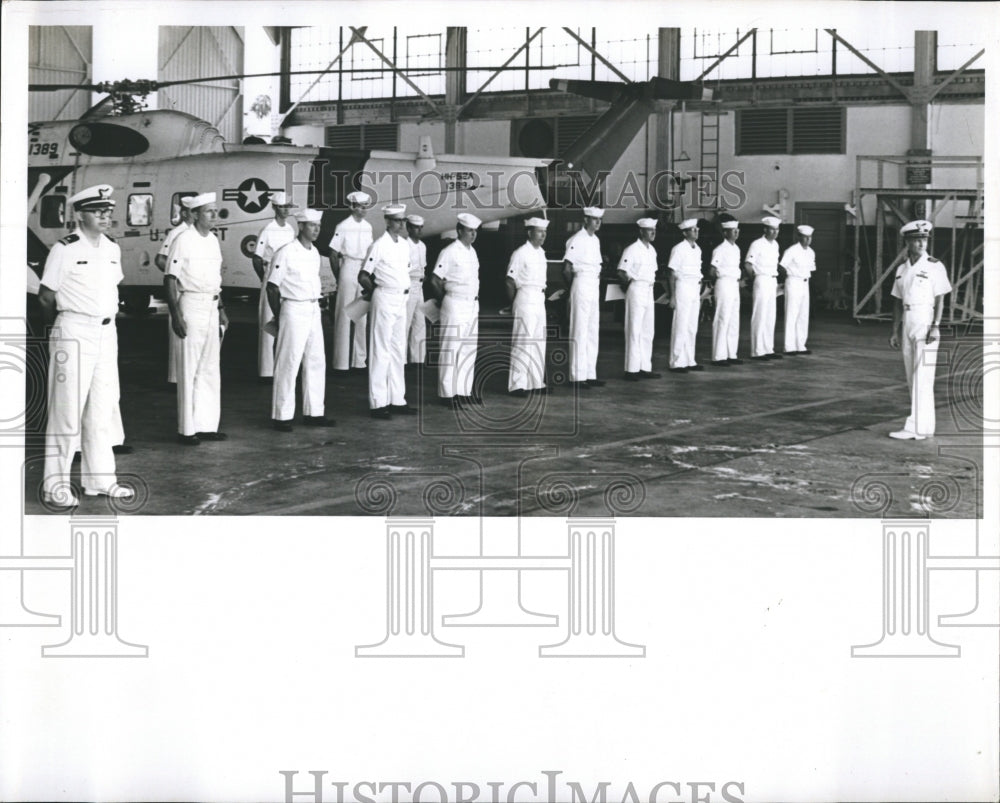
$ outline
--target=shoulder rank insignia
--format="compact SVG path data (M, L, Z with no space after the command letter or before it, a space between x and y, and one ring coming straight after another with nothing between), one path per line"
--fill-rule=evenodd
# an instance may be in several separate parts
M73 233L62 238L58 241L60 244L67 245L77 242L80 238L79 234Z
M934 257L930 256L928 256L926 261L933 263L938 263L941 261L940 260Z
M116 239L105 233L104 235L110 242L115 243Z

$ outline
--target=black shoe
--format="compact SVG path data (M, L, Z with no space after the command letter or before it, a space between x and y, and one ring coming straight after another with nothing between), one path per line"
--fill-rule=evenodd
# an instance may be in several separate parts
M583 390L589 390L592 386L589 381L574 381L567 383L572 387Z
M639 374L640 378L645 379L657 379L662 377L662 374L658 372L646 371L640 371Z
M509 391L508 394L513 397L522 398L529 396L529 391L522 388Z
M585 384L589 387L602 387L606 385L606 381L595 379L587 380Z
M781 355L775 355L778 356L797 356L798 352L794 351L786 351Z
M200 444L200 440L197 435L191 435L187 436L179 434L177 436L177 442L182 445L192 446L196 446Z
M365 367L353 367L349 369L349 373L354 374L367 374L369 368Z
M730 358L725 361L728 365L740 365L744 364L744 360L739 358Z
M131 454L134 452L134 448L131 445L122 443L124 444L117 444L112 447L113 453L117 455L126 454Z
M337 377L346 377L350 375L351 371L347 369L329 369L328 374Z
M479 406L484 406L484 400L479 394L475 394L471 396L465 397L465 403L474 405Z
M768 355L760 355L758 356L752 356L750 359L753 361L766 361L770 359Z
M293 432L292 420L288 420L272 419L272 428L281 432Z
M727 360L713 360L710 364L715 367L728 367L731 363Z
M201 432L195 433L200 440L207 441L224 441L228 439L228 437L226 433L215 431L217 432Z
M640 372L629 372L625 371L623 377L624 381L637 382L640 380Z
M390 420L392 417L391 409L387 406L370 410L370 417L374 419L383 420Z
M389 405L389 409L391 413L405 415L416 415L418 411L416 408L405 405Z
M802 355L810 355L812 352L808 349L803 349L805 350L798 351L797 354Z
M303 416L303 424L307 426L320 427L332 427L336 425L336 421L332 419L329 419L324 416Z
M783 358L783 355L776 353L771 353L767 355L766 354L766 358L772 360L779 360Z
M688 370L691 371L703 371L705 367L701 364L696 364L694 365L688 366Z
M676 368L668 368L669 372L674 373L688 373L688 367L678 367Z
M453 409L457 409L459 402L458 397L439 397L439 403L441 406L448 407Z

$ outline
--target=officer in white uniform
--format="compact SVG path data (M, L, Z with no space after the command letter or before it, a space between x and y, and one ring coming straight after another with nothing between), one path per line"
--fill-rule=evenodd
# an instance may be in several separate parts
M684 239L672 248L668 262L670 272L671 304L673 311L671 334L670 371L677 373L703 370L703 366L695 362L695 346L700 308L700 294L702 274L702 251L697 242L699 232L696 219L687 219L678 224Z
M180 234L191 227L191 220L190 203L195 195L187 195L180 199L179 209L180 223L168 232L155 258L156 267L162 272L166 272L168 256L173 243ZM177 368L179 360L179 340L173 330L172 319L168 313L168 362L167 383L176 385L178 373Z
M319 210L305 209L297 215L298 231L296 239L280 248L272 259L267 281L268 302L278 326L276 341L274 382L272 392L272 426L279 431L290 433L295 410L295 386L300 367L302 374L303 423L308 426L332 426L336 423L324 416L325 381L326 363L319 301L322 293L320 277L320 255L314 243L319 234L322 214Z
M258 235L252 261L254 269L261 283L258 307L258 375L261 380L270 380L274 375L274 358L275 339L265 328L266 324L272 320L273 316L269 302L267 289L269 269L274 256L278 249L294 240L297 235L295 221L289 218L291 210L295 206L282 190L270 194L270 202L274 212L274 219L267 224Z
M597 379L596 370L599 342L600 304L600 277L602 266L600 243L597 233L601 226L604 210L596 207L586 207L583 211L584 216L583 227L567 241L564 258L563 275L569 291L570 331L570 354L569 379L578 388L602 387L605 381Z
M423 216L412 214L406 217L408 241L410 252L410 289L407 305L407 319L408 323L407 340L408 346L407 351L408 363L423 365L426 359L427 320L422 309L423 297L422 287L427 267L426 245L420 238L424 221Z
M371 299L371 340L369 352L369 389L370 415L377 419L390 419L393 413L415 415L416 409L408 406L405 399L404 363L406 354L407 312L407 297L410 291L409 261L410 251L406 230L405 205L390 205L382 208L387 230L370 248L362 269L357 278L364 296Z
M479 260L473 245L482 222L477 216L467 213L457 215L457 240L442 250L430 280L430 289L433 296L442 302L439 326L441 335L438 391L442 404L452 406L464 404L482 404L481 396L473 390L475 366L478 351L479 303Z
M906 223L901 229L906 241L907 257L897 269L892 292L894 299L893 328L889 346L895 349L902 348L904 363L911 401L911 411L902 430L890 433L891 438L921 440L934 435L936 420L933 388L940 337L939 327L943 312L944 296L952 290L945 267L939 260L927 254L928 237L933 227L926 219Z
M227 439L225 433L219 432L221 382L219 361L222 328L229 324L220 298L222 257L219 241L211 229L217 219L216 192L196 195L191 203L193 223L192 228L178 236L171 249L165 281L174 330L181 342L177 396L178 400L178 442L185 445L197 445L203 440L218 441Z
M713 250L711 261L714 283L715 311L713 323L713 366L724 366L742 364L743 360L737 357L739 334L741 255L737 242L739 235L739 221L731 220L721 223L725 240Z
M338 290L334 308L332 370L344 373L350 369L364 370L367 353L367 315L354 324L345 311L345 307L356 299L361 293L358 283L358 276L373 241L372 225L364 219L372 199L366 192L354 191L347 195L351 215L337 225L330 243L330 265L337 280Z
M785 296L784 354L789 355L808 355L812 353L806 346L808 334L810 304L809 281L816 268L816 254L810 246L814 228L807 225L798 225L796 231L797 242L788 248L782 256L779 265L785 270L786 276L784 284Z
M776 240L781 222L778 217L769 216L762 219L765 234L750 245L745 260L745 268L748 274L753 277L753 304L751 322L751 359L759 361L763 360L780 359L782 355L775 354L773 346L776 312L777 282L779 255L779 248Z
M545 289L547 276L547 262L543 246L550 221L535 217L525 221L527 242L514 251L511 257L505 282L508 296L513 306L513 323L508 392L516 396L526 396L531 392L542 394L550 393L545 383L546 331Z
M624 379L631 381L649 378L659 378L661 374L652 372L652 345L654 333L654 309L653 284L656 279L657 265L657 254L652 244L656 234L656 220L652 218L643 218L637 221L640 237L623 251L617 270L619 278L626 294L625 329L625 366Z
M38 295L46 324L52 324L49 346L48 403L42 500L52 506L71 507L80 502L70 486L70 472L75 451L82 451L81 482L85 496L105 495L123 500L134 496L132 489L118 485L113 447L113 411L118 402L117 334L115 322L118 306L117 286L123 278L120 247L107 236L114 204L111 185L97 185L85 189L67 199L79 218L78 230L54 244L46 259Z

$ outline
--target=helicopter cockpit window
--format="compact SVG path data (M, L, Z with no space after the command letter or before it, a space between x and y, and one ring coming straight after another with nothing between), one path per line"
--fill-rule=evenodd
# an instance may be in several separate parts
M40 205L40 220L42 227L49 228L62 228L65 224L65 213L66 195L51 195L42 198Z
M196 196L197 192L190 191L188 192L182 192L174 193L171 202L171 207L170 222L172 226L177 226L181 221L181 217L180 213L181 207L181 199L185 197Z
M131 194L128 198L126 223L130 226L147 226L151 223L153 207L153 194L142 193L140 194Z

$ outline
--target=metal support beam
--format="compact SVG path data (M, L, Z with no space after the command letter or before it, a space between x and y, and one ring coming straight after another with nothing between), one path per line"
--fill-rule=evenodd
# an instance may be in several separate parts
M672 168L671 160L672 132L673 104L658 104L655 116L655 139L653 173L658 173ZM663 79L680 80L680 28L658 28L658 64L657 75Z
M700 81L716 68L720 64L737 50L741 44L756 33L757 28L751 28L747 33L740 37L733 46L718 58L695 79L694 82Z
M286 120L304 99L320 81L346 53L356 42L361 41L358 37L362 37L367 28L362 27L359 33L353 34L347 45L344 46L337 55L327 66L323 72L319 73L313 82L302 94L288 109L283 115L278 124L280 130L284 125Z
M913 86L908 95L911 105L910 115L911 121L910 150L914 152L926 151L928 140L928 117L929 105L927 99L931 91L936 64L937 38L936 31L919 31L914 31L914 63Z
M874 70L885 80L898 91L908 100L910 100L910 89L902 85L892 76L886 72L860 51L848 42L833 29L824 29L833 39L841 44L857 57Z
M932 100L938 93L960 76L976 61L985 54L985 49L982 49L945 79L941 82L935 85L928 98L928 102Z
M525 50L536 37L545 29L541 26L532 34L525 41L507 60L504 64L491 74L483 84L479 88L458 110L456 114L456 119L461 119L463 113L483 92L490 83Z
M425 101L435 114L442 116L441 111L439 107L432 98L428 95L418 86L371 42L365 38L364 33L365 28L357 28L350 26L352 33L352 45L355 40L367 45L392 72L399 77Z
M598 52L592 45L581 38L573 31L569 27L564 27L563 30L602 63L626 83L632 83L631 79L629 78L614 65Z
M445 103L447 115L445 119L445 152L456 153L456 129L457 111L465 94L467 77L466 65L467 31L466 27L448 27L446 31L445 64L447 70L445 78Z

